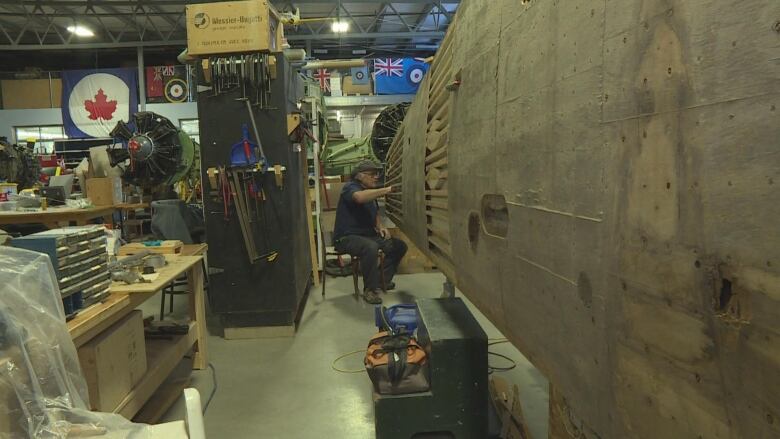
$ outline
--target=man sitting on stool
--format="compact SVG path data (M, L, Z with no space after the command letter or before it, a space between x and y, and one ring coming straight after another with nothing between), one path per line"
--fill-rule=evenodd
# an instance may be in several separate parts
M391 193L392 187L378 188L379 174L380 167L371 161L361 161L353 170L352 180L344 186L340 195L336 215L334 235L334 245L338 252L353 255L359 257L364 283L363 299L370 304L381 304L382 300L379 294L382 290L380 283L380 275L378 267L378 253L381 249L384 254L384 277L388 291L396 287L391 281L407 249L406 243L396 238L391 237L388 230L382 226L381 219L378 213L378 204L377 199Z

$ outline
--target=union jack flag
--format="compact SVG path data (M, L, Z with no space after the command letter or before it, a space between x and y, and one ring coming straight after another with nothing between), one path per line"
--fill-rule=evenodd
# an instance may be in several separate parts
M394 76L403 77L403 58L393 59L389 58L387 59L375 59L374 63L375 73L378 76L385 75L390 77Z
M318 69L313 75L314 79L319 80L321 90L330 92L331 88L330 85L331 73L326 70L328 69Z

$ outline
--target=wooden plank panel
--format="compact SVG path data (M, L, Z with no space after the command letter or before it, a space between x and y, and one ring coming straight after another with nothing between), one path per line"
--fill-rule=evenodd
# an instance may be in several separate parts
M426 157L426 164L429 165L438 162L447 155L447 149L445 148L441 148L433 152Z
M447 118L430 117L425 143L407 132L405 150L435 150L447 129L453 130L442 146L447 152L448 209L430 208L424 222L449 224L451 250L433 235L427 250L446 274L456 276L458 286L550 379L556 390L556 411L586 436L609 438L702 437L778 437L780 410L776 376L780 369L777 322L780 315L779 247L773 232L780 204L774 185L780 176L776 143L780 129L777 122L780 47L773 25L780 13L780 3L748 0L737 11L725 0L536 1L532 2L463 0L446 39L451 48L449 74L460 73L462 85L450 93ZM449 78L433 66L426 110L435 113ZM405 202L428 175L405 177ZM503 197L506 208L483 205L484 196ZM719 304L726 280L733 290L731 298ZM503 223L505 232L487 230ZM420 227L413 220L403 227Z

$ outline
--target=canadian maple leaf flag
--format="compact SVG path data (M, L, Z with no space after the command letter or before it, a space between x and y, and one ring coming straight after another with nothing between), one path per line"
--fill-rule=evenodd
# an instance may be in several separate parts
M137 72L133 69L103 69L99 70L73 70L63 72L62 115L66 135L71 138L100 137L108 137L118 121L122 120L126 122L130 121L130 116L137 111L138 103Z

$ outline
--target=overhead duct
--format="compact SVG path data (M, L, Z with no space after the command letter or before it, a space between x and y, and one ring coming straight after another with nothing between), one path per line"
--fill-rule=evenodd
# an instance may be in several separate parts
M354 59L352 60L337 60L315 61L311 61L301 67L301 70L307 70L330 69L328 70L344 69L356 67L362 67L366 66L366 60L362 59Z

